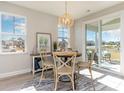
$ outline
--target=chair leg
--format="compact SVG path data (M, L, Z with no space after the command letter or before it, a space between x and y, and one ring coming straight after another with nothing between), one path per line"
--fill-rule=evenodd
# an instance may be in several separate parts
M56 74L55 80L56 78L55 83L55 90L56 92L57 88L58 79Z
M78 80L77 75L78 74L74 73L74 89L76 90L77 89L76 84L79 83L75 80Z
M74 81L72 81L72 85L73 91L75 90Z
M81 67L78 67L78 76L79 74L79 68Z
M53 70L54 78L54 82L56 79L56 73L54 68Z
M43 67L42 71L40 80L44 79L43 78L44 71L45 69Z
M71 79L72 85L73 92L75 90L75 86L74 83L75 85L74 81L74 77L73 75Z
M53 68L53 72L54 76L53 75L54 81L54 87L55 89L56 78L56 74Z
M90 66L89 70L91 77L91 81L93 88L94 92L95 90L94 83L93 82L92 71L91 67Z
M44 69L42 69L41 77L40 78L38 86L39 86L41 81L42 81L43 77Z
M80 68L81 67L78 67L78 73L77 77L79 80Z
M45 73L44 77L47 78L47 66L45 69Z

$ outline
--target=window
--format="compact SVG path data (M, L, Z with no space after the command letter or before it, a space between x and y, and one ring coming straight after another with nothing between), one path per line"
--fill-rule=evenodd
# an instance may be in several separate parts
M70 30L68 28L64 27L59 27L58 30L58 42L62 41L63 39L68 43L68 47L70 47L70 41L69 43L70 39Z
M0 24L1 25L0 28L0 52L1 54L12 53L22 53L26 51L26 43L25 45L26 41L26 18L24 17L18 16L14 16L10 14L8 14L2 13L0 16L1 21Z

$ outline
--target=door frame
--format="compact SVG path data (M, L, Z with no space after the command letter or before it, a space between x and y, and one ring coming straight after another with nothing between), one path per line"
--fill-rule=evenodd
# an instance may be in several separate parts
M85 28L84 31L85 29L84 33L85 31L85 48L84 46L85 49L83 50L86 50L86 39L87 41L86 37L87 39L86 34L87 36L86 31L87 28L85 27L87 23L88 24L94 22L98 22L99 27L98 25L98 32L99 30L101 35L101 27L100 29L101 25L101 20L103 20L109 18L114 18L112 19L116 18L120 18L120 29L121 33L120 40L120 50L122 50L123 49L123 52L120 52L120 73L117 74L123 73L122 74L124 75L123 69L124 70L122 67L124 66L123 60L124 62L124 56L122 58L123 53L124 54L124 50L123 48L124 46L123 42L124 38L122 35L122 31L124 35L123 29L124 30L123 24L121 23L124 23L123 20L124 22L124 10L123 10L116 12L102 16L95 19L93 19L86 21L82 22ZM101 39L99 34L99 39L100 39L98 43L99 43L99 46L101 45ZM99 47L99 51L100 53L99 54L99 56L102 56L101 55L100 52L101 53L100 50L101 51ZM86 51L84 52L85 54L86 57ZM99 58L99 62L100 60L101 57ZM87 57L83 58L84 59Z

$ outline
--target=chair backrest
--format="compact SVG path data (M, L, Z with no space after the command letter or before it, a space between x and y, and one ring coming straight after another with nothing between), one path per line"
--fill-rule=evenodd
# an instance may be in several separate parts
M47 53L46 49L41 49L40 52L41 62L43 67L44 62L47 61Z
M90 58L90 59L87 60L91 63L90 64L91 66L94 60L95 55L95 51L92 51Z
M53 55L55 67L56 71L64 67L69 68L73 69L72 70L72 74L74 72L75 68L75 62L77 53L75 52L53 52ZM64 61L63 59L64 57Z

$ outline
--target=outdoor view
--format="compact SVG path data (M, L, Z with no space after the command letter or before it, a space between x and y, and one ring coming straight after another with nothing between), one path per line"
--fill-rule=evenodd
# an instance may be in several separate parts
M99 57L98 50L98 22L94 22L90 24L87 24L86 27L86 59L90 59L92 52L95 51L96 53L96 58L95 63L98 64L99 63L98 60L98 55Z
M120 62L120 18L115 18L117 19L108 20L110 21L103 20L102 25L102 45L101 47L104 59L103 60L105 59L106 60L108 59L109 61L114 63L115 62Z
M87 43L86 47L87 51L87 56L89 56L88 54L93 52L91 51L95 50L96 54L95 55L95 63L102 67L116 71L120 71L120 18L115 18L117 19L102 20L101 23L102 23L101 27L101 31L99 33L98 28L98 23L96 22L89 24L87 24L87 37L86 39Z
M111 62L112 61L116 61L120 62L120 29L112 29L114 30L103 31L102 34L102 49L101 47L102 51L103 57L106 57L106 59L105 59L106 61L108 56L108 60Z
M69 41L70 35L69 31L70 33L70 30L65 27L59 27L58 30L58 48L70 47Z
M25 36L26 38L25 34L26 35L25 29L26 21L25 23L25 19L26 18L13 16L9 15L3 14L0 16L2 20L1 23L2 27L1 28L1 35L0 33L1 40L0 38L2 46L1 47L1 53L17 52L24 52L25 50Z

